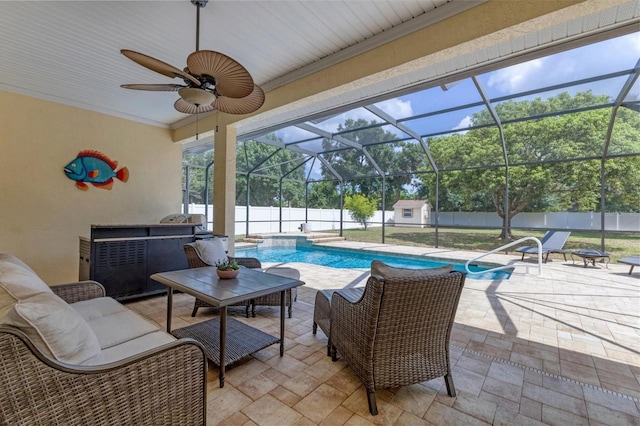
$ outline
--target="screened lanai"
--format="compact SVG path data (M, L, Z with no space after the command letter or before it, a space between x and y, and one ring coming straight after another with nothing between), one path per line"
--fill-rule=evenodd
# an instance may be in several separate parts
M600 213L603 251L605 243L605 215L610 211L640 212L638 196L640 158L640 33L636 32L594 42L579 40L418 85L387 95L258 131L238 136L236 205L247 207L246 234L250 233L250 205L269 205L287 207L343 208L346 195L361 194L375 200L383 215L378 224L384 244L386 217L390 208L399 199L426 199L432 204L437 244L438 212L443 211L494 211L502 218L502 238L509 238L512 217L524 211L591 211ZM208 174L198 198L208 204L213 185ZM342 235L343 215L338 229Z

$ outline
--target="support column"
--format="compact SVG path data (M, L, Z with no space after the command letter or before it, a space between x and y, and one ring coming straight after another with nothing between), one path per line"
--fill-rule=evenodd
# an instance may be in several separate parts
M229 235L229 254L234 255L235 224L236 156L236 131L235 127L226 125L220 125L217 130L214 136L214 179L213 210L214 214L213 221L213 234Z

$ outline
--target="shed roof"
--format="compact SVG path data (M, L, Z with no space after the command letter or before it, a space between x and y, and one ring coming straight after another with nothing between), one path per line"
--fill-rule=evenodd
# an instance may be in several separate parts
M399 200L392 206L395 208L421 208L426 204L428 204L426 200Z

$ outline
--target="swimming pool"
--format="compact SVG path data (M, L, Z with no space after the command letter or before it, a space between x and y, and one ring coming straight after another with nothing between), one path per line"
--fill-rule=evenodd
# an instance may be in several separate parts
M243 249L239 248L235 251L238 257L256 257L262 262L273 262L277 263L288 262L295 262L306 263L337 268L370 268L371 261L376 259L393 266L411 268L429 268L441 266L451 263L456 271L465 271L464 262L441 260L429 260L422 258L389 254L371 253L345 249L321 247L289 246L267 246ZM473 279L509 279L511 272L503 270L477 274L472 274L467 277ZM470 265L470 271L487 271L490 267Z

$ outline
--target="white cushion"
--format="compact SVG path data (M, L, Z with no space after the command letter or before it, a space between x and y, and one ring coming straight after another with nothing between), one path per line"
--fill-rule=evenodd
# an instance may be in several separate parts
M300 280L300 272L296 269L288 267L269 267L263 271L270 274L288 278L296 280Z
M195 247L203 261L210 265L215 266L219 262L224 262L228 260L222 241L218 237L212 238L195 241Z
M156 331L127 341L120 344L104 349L98 356L84 362L83 365L99 365L119 361L131 356L137 355L143 352L163 345L174 341L177 339L166 332L156 329Z
M20 301L16 304L6 317L6 324L18 327L44 352L60 361L72 364L78 364L97 355L101 349L95 335L84 319L64 301L53 293L41 293Z
M376 275L385 278L421 278L445 274L450 272L454 268L451 264L440 267L433 268L417 269L393 267L386 264L378 260L373 260L371 263L371 275Z
M18 263L10 261L0 261L0 324L9 312L18 301L28 298L37 294L44 293L53 294L49 286L40 279L28 266Z
M106 297L102 297L74 303L69 305L81 315L94 333L97 338L101 349L109 348L139 337L159 330L157 325L151 323L141 316L128 309L112 298Z
M10 254L6 253L0 253L0 264L6 262L12 263L25 269L34 273L35 275L35 273L28 265L18 258Z

